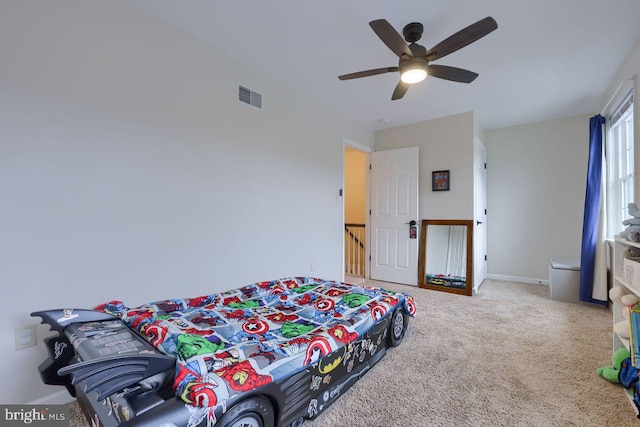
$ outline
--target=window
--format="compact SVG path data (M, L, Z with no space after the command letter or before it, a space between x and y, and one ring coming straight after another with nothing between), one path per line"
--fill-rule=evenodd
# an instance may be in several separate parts
M607 158L607 194L608 214L607 237L612 238L615 234L619 234L625 227L622 222L631 217L628 213L628 204L634 201L634 134L633 111L633 95L631 91L607 119L608 124L606 148Z

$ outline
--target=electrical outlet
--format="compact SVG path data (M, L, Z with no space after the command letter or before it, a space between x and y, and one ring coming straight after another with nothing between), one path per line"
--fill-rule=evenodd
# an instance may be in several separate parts
M314 272L316 268L315 264L314 262L310 262L310 272Z
M15 329L15 349L18 350L34 346L36 345L36 325L34 324L24 327Z

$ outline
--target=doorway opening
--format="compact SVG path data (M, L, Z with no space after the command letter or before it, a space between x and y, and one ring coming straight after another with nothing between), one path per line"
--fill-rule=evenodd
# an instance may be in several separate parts
M344 147L343 175L344 179L344 196L343 200L344 214L344 238L343 253L345 282L359 284L369 277L369 232L368 228L369 190L369 157L370 149L351 142L345 142Z

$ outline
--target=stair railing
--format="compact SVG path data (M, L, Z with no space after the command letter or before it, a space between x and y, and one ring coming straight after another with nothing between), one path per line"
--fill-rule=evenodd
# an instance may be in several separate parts
M363 277L365 276L365 267L366 241L365 224L345 223L345 273L353 275Z

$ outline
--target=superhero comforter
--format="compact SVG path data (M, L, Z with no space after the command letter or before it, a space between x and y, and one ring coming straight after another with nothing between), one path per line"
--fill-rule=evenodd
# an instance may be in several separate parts
M378 320L390 314L396 306L403 305L406 312L413 316L416 310L413 299L407 293L395 293L378 288L356 286L344 283L313 278L290 278L265 282L261 282L223 293L190 298L159 301L134 308L126 307L121 301L113 301L96 308L118 316L128 325L136 330L161 352L175 356L177 363L174 387L178 396L187 403L195 406L214 407L239 393L248 391L289 376L365 334Z

